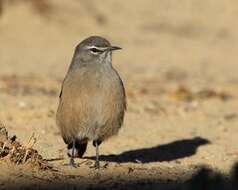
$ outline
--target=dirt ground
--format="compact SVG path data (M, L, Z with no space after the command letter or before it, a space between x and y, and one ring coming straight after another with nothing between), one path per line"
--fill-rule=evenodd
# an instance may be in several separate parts
M195 0L182 0L178 2L171 0L135 0L129 1L109 0L99 1L73 0L61 1L53 0L37 2L33 0L10 1L2 0L0 6L0 121L4 124L11 135L17 135L17 140L26 145L31 135L35 134L37 140L34 147L54 169L44 170L24 164L17 165L4 158L0 159L0 189L41 189L52 188L83 189L177 189L186 188L187 181L202 165L228 176L238 158L238 61L238 27L237 23L238 11L238 2L234 0L209 0L205 1ZM124 48L113 55L113 64L120 74L125 84L128 106L123 127L118 136L112 138L100 145L101 158L103 167L99 172L89 167L94 164L95 148L90 145L83 159L76 159L77 168L67 167L68 160L66 149L55 123L55 115L61 83L71 60L74 48L80 41L91 35L102 35L114 44Z

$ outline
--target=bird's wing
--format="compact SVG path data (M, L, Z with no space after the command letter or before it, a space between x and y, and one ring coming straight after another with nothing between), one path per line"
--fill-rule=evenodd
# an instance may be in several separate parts
M59 94L59 98L61 98L62 97L63 89L65 78L64 79L62 82L61 89Z

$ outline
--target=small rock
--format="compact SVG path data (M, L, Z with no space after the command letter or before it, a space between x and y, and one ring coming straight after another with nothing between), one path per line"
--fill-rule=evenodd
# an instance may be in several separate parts
M23 101L19 101L21 102L18 102L18 106L21 108L25 108L27 105L27 103Z

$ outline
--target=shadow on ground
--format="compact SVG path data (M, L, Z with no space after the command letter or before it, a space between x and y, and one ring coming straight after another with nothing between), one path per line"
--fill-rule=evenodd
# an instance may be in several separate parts
M100 155L100 160L104 161L115 162L123 163L130 162L135 162L144 163L155 162L170 161L191 156L195 154L196 154L197 148L203 145L210 144L210 141L206 139L199 137L194 137L196 138L189 139L185 139L177 141L172 142L167 144L155 146L156 147L144 148L138 149L124 152L118 155ZM87 157L85 158L91 159L95 159L95 157Z

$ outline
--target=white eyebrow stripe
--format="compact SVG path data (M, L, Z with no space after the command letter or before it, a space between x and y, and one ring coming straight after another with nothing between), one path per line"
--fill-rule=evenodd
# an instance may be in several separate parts
M100 50L100 51L104 51L109 47L103 47L91 46L87 46L86 49L90 49L94 48Z

